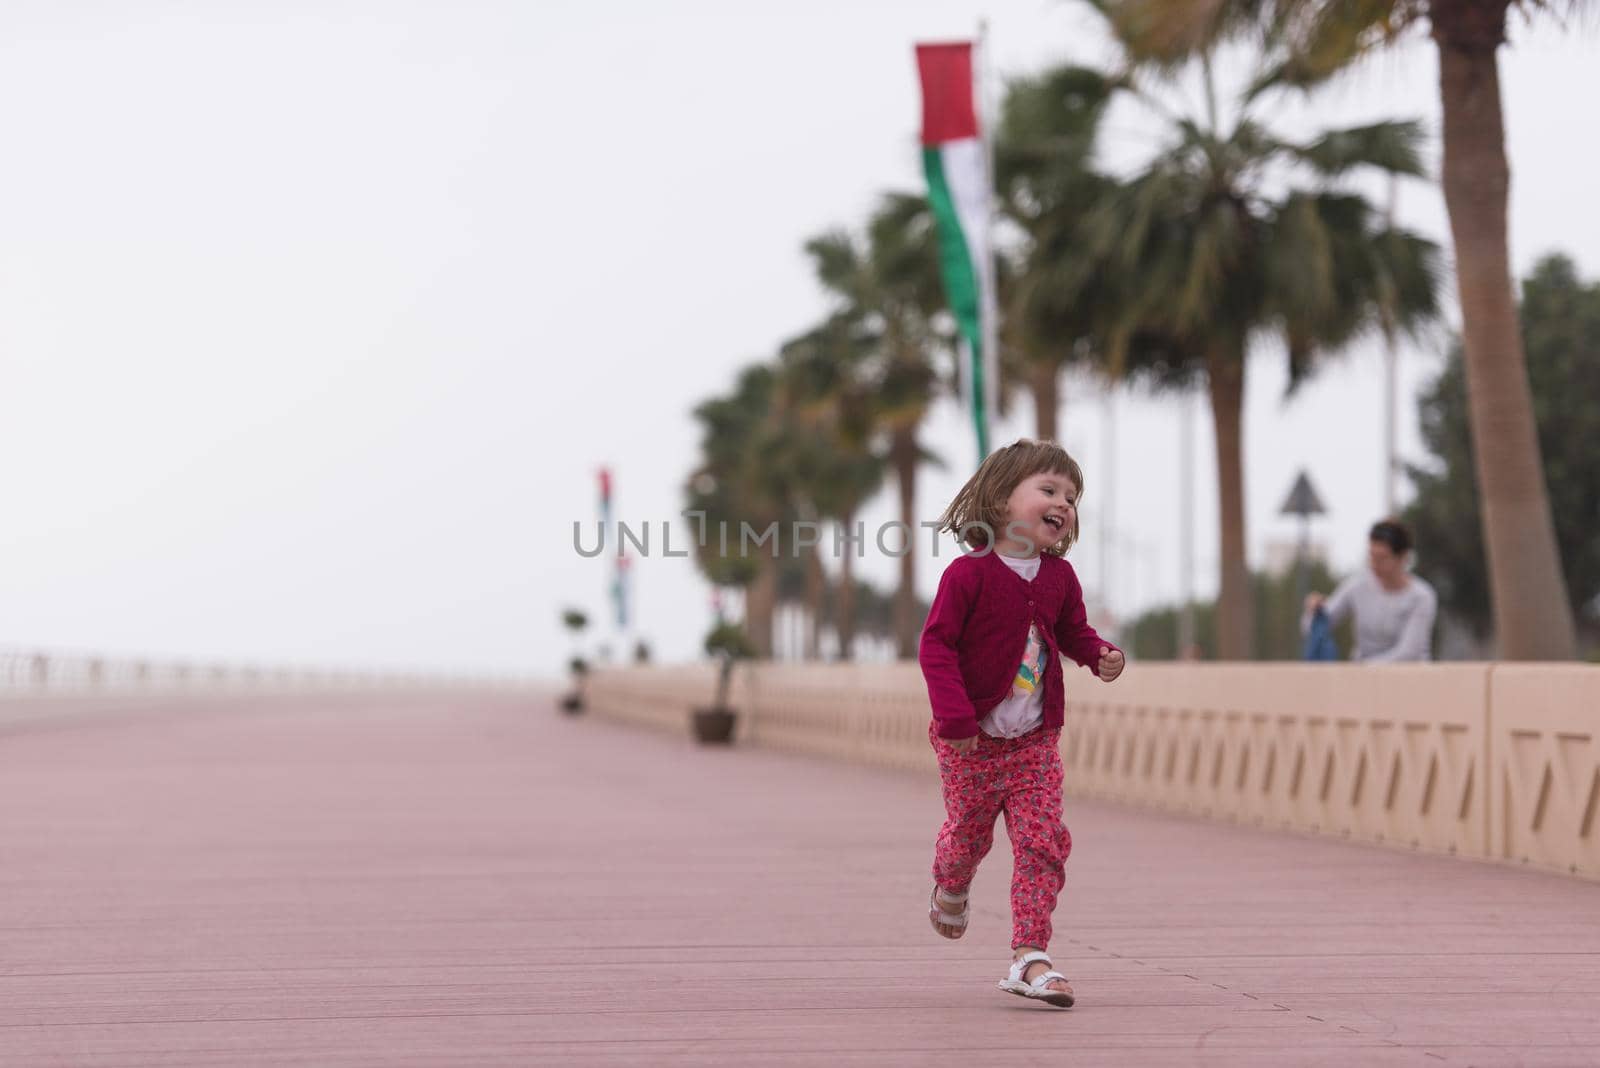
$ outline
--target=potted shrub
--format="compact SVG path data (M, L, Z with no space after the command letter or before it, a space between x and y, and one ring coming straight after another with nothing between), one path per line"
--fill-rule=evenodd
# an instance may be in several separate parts
M561 698L560 706L566 714L575 715L581 713L585 707L583 684L589 670L588 662L582 656L574 656L569 663L569 670L573 678L573 690Z
M580 714L585 706L583 684L589 669L587 661L575 651L569 662L569 669L572 679L572 690L561 698L559 703L561 710L570 715ZM575 650L582 633L588 624L588 617L582 610L569 608L562 611L562 623L572 635Z
M753 649L742 628L736 624L719 622L708 634L704 645L706 652L719 661L717 690L713 705L695 707L692 712L692 730L697 741L709 744L729 744L732 740L737 721L737 710L728 704L733 669L736 663L753 655Z

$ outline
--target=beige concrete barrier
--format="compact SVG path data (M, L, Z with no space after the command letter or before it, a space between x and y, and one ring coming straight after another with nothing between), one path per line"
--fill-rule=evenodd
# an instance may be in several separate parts
M713 705L716 696L718 667L708 661L683 665L614 667L591 671L584 688L587 705L593 714L654 729L678 732L688 731L693 708ZM730 686L730 704L742 711L738 723L738 740L748 741L753 718L750 692L752 664L737 665Z
M1495 667L1490 686L1490 848L1494 856L1600 879L1600 731L1600 667L1573 665L1504 665Z
M773 663L760 665L751 675L754 714L748 737L757 744L881 766L933 770L937 765L927 737L931 713L919 666L914 662L864 665L848 664L813 665Z
M1600 878L1600 669L1579 665L1427 664L1423 665L1187 664L1134 664L1110 686L1067 664L1067 718L1061 741L1068 793L1245 823L1466 856L1505 859ZM935 764L926 736L930 713L919 668L909 663L863 665L743 664L736 689L741 740L770 747L880 766L931 770ZM712 665L604 670L591 679L591 705L597 714L674 730L685 729L690 706L709 703L716 684Z
M1198 815L1481 857L1487 855L1485 781L1488 665L1204 665L1142 664L1112 685L1074 678L1062 745L1069 791Z

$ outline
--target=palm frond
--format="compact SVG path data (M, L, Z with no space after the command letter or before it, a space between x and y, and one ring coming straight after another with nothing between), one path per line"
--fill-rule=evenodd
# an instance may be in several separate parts
M1141 63L1169 70L1200 53L1214 48L1260 21L1262 3L1257 0L1105 0L1095 6L1106 18L1118 42L1132 58Z
M1417 177L1426 177L1426 168L1422 160L1421 147L1427 137L1423 124L1416 120L1395 120L1329 131L1310 143L1289 147L1293 156L1323 176L1338 177L1358 167L1372 167L1389 173Z
M1439 296L1443 277L1442 254L1438 245L1416 233L1396 228L1387 228L1373 235L1368 245L1368 249L1385 281L1385 327L1414 338L1435 323L1440 313Z
M1415 20L1407 12L1417 4L1410 0L1276 0L1266 24L1264 36L1268 52L1280 57L1245 93L1248 101L1272 89L1297 89L1306 91L1321 85L1369 53L1389 44Z
M860 252L853 237L846 230L834 229L805 241L804 250L811 259L816 276L823 286L838 297L849 300L860 287L862 269Z

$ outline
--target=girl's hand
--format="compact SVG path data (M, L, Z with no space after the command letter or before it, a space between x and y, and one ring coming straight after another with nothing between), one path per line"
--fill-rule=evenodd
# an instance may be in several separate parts
M977 741L977 736L970 736L970 737L959 739L950 739L946 741L955 752L964 754L970 752L976 747Z
M1098 663L1098 672L1102 681L1110 682L1116 679L1121 673L1125 665L1125 658L1122 652L1102 646Z

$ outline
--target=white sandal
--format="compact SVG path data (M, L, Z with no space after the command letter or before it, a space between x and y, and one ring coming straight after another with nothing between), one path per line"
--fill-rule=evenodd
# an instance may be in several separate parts
M1053 981L1069 982L1065 976L1054 970L1045 971L1030 982L1024 981L1024 976L1029 965L1036 962L1044 962L1047 966L1051 964L1050 956L1042 951L1032 951L1013 961L1007 978L1000 981L998 985L1001 990L1027 998L1041 1000L1058 1007L1067 1008L1074 1004L1074 996L1071 992L1049 989L1047 984Z
M936 885L930 895L929 908L929 918L937 933L946 938L959 939L965 932L969 916L968 894L964 892L958 895L949 894ZM957 928L956 934L950 935L939 930L940 925ZM944 911L945 907L960 906L960 912L954 914Z

